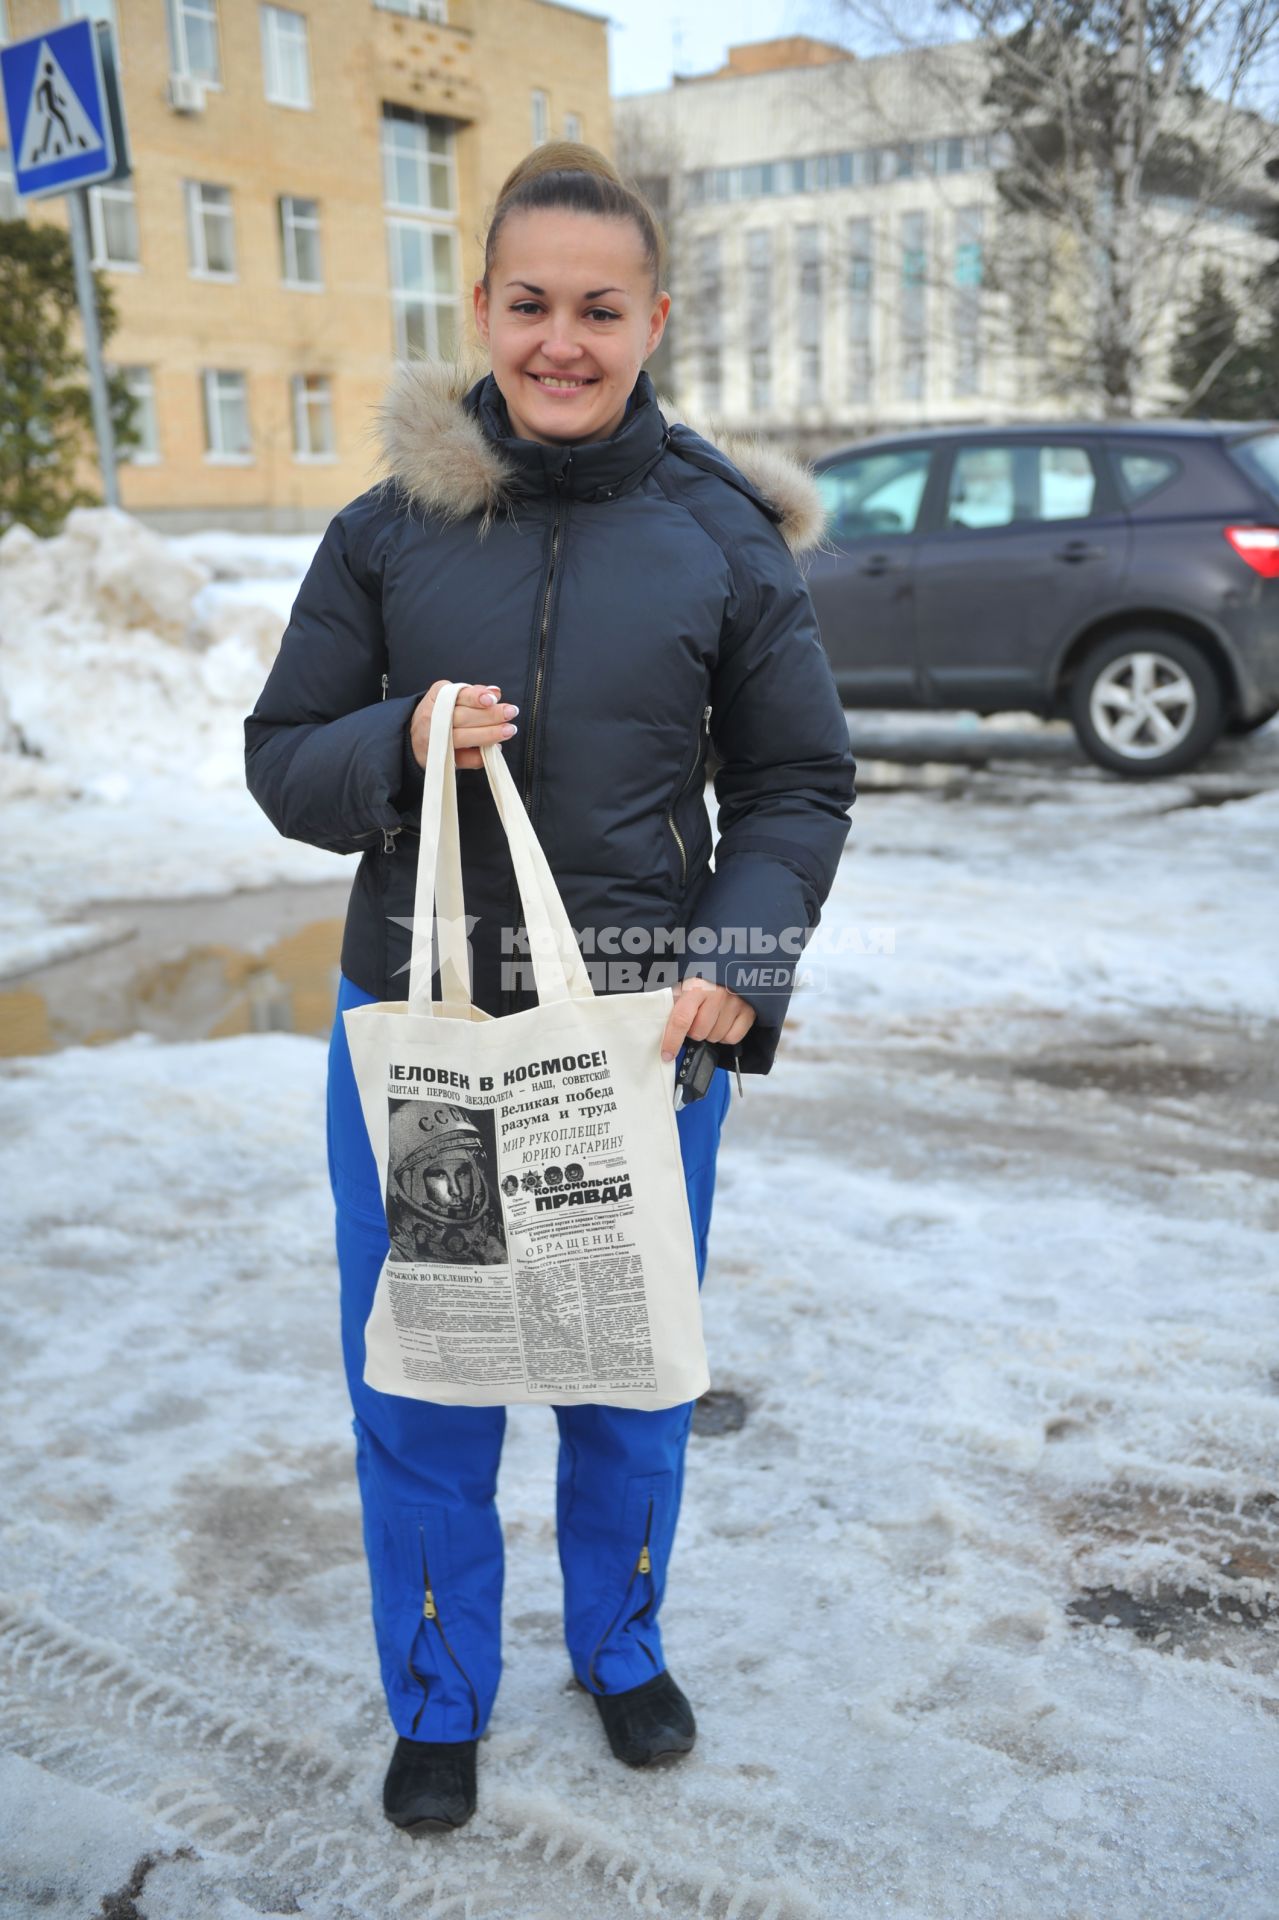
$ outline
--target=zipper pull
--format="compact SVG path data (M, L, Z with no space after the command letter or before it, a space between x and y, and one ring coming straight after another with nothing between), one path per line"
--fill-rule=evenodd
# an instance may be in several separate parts
M437 1617L437 1609L432 1591L429 1586L425 1588L423 1613L425 1618L434 1621Z
M395 838L403 829L399 827L393 828L384 827L382 831L383 835L383 851L388 854L393 853L395 849Z
M736 1080L739 1099L742 1095L743 1090L738 1051L734 1046L731 1057Z
M637 1566L637 1572L644 1574L651 1574L651 1560L648 1545L646 1544L641 1547L641 1552Z
M385 671L381 676L382 700L386 700L388 692L389 676Z

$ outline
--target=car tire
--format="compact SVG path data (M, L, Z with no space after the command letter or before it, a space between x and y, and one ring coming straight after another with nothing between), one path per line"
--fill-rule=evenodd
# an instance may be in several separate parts
M1232 736L1245 736L1259 730L1270 722L1279 711L1279 707L1271 707L1249 720L1237 716L1227 723L1225 731Z
M1152 778L1184 771L1200 760L1220 735L1225 720L1222 691L1212 664L1196 642L1168 631L1129 629L1109 636L1091 649L1077 667L1070 690L1070 717L1082 748L1097 765L1130 778Z

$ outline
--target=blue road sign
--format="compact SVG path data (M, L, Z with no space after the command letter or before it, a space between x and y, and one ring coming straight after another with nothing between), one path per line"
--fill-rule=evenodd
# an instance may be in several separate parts
M21 198L38 198L105 179L115 171L115 155L102 65L93 22L83 18L0 49L0 81L3 85L16 190Z

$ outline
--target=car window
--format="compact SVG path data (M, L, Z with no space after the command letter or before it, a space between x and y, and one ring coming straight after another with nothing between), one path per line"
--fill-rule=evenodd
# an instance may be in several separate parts
M1252 435L1246 439L1229 444L1227 450L1232 460L1273 497L1279 501L1279 431Z
M947 526L975 530L1029 522L1085 517L1094 509L1097 476L1085 447L1017 441L1011 444L971 446L958 450L949 480L946 521Z
M909 534L916 526L932 456L927 448L866 453L831 465L814 475L828 512L827 533L834 538L848 540L886 533Z
M1120 481L1120 489L1125 505L1134 505L1166 484L1181 471L1181 462L1172 455L1147 452L1118 450L1114 457Z

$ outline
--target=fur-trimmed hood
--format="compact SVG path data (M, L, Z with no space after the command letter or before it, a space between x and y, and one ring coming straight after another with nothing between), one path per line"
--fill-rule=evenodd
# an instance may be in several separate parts
M375 416L374 432L384 484L394 482L423 509L453 521L482 511L482 532L498 512L508 508L519 486L515 467L462 401L473 385L489 370L479 362L400 361ZM678 422L700 443L702 453L718 453L770 510L791 552L797 556L820 543L827 513L810 468L794 456L751 435L721 431L709 419L699 427L669 397L655 396L657 408L668 426Z

